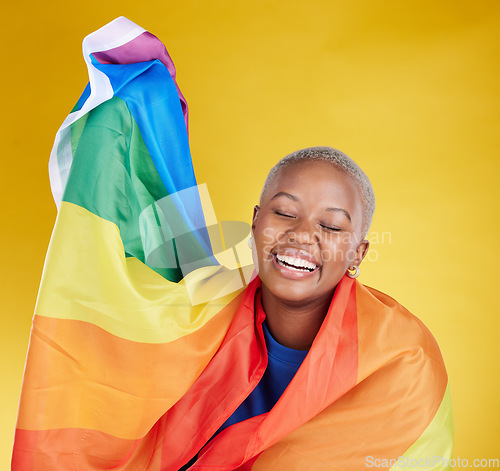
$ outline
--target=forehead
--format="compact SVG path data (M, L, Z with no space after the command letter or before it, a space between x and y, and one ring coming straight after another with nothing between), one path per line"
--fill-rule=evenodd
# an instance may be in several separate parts
M267 191L264 199L268 201L279 191L286 191L297 195L295 196L311 197L319 201L335 201L349 206L353 206L361 202L360 188L356 180L342 169L329 162L311 160L313 161L302 161L286 165L280 169L271 182Z

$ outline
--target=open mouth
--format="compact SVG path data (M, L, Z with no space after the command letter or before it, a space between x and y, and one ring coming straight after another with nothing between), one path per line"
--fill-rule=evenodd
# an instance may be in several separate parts
M319 267L314 263L303 259L285 255L276 254L275 258L278 264L279 265L293 271L302 272L312 272Z

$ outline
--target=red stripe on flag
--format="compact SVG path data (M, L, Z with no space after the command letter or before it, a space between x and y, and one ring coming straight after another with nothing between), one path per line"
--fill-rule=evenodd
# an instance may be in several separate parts
M193 469L209 469L221 466L225 469L236 469L250 460L254 462L257 455L318 414L355 385L357 377L357 344L356 293L354 281L345 277L337 289L328 313L307 357L282 397L270 412L233 425L215 437L202 451ZM178 445L170 443L166 444L162 464L168 469L176 454L182 455L182 464L193 457L258 383L267 364L267 354L261 328L262 318L254 319L254 302L256 290L260 287L260 280L256 279L247 288L243 302L219 351L188 393L174 407L166 416L166 435L175 434Z

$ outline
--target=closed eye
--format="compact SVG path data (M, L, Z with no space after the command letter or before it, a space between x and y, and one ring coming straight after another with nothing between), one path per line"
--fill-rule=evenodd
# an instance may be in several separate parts
M320 225L324 230L333 232L337 232L341 231L341 229L337 227L328 226L320 224Z
M274 212L276 215L288 218L295 218L295 216L288 214L282 213L278 211L274 210Z

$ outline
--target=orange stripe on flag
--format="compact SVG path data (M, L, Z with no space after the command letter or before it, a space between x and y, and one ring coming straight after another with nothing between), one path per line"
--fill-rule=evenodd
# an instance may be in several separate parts
M120 438L131 439L142 438L153 425L188 389L216 352L222 340L241 299L239 295L201 328L194 332L169 343L155 344L135 342L117 337L94 325L83 321L47 318L35 316L33 326L22 394L22 407L19 412L18 427L22 429L41 430L64 428L96 429Z
M145 438L138 440L129 440L117 438L95 430L73 429L35 430L16 430L14 451L12 461L13 469L40 471L48 471L80 469L84 470L123 469L136 469L154 471L160 469L160 456L157 444L159 437L159 426L155 425Z

